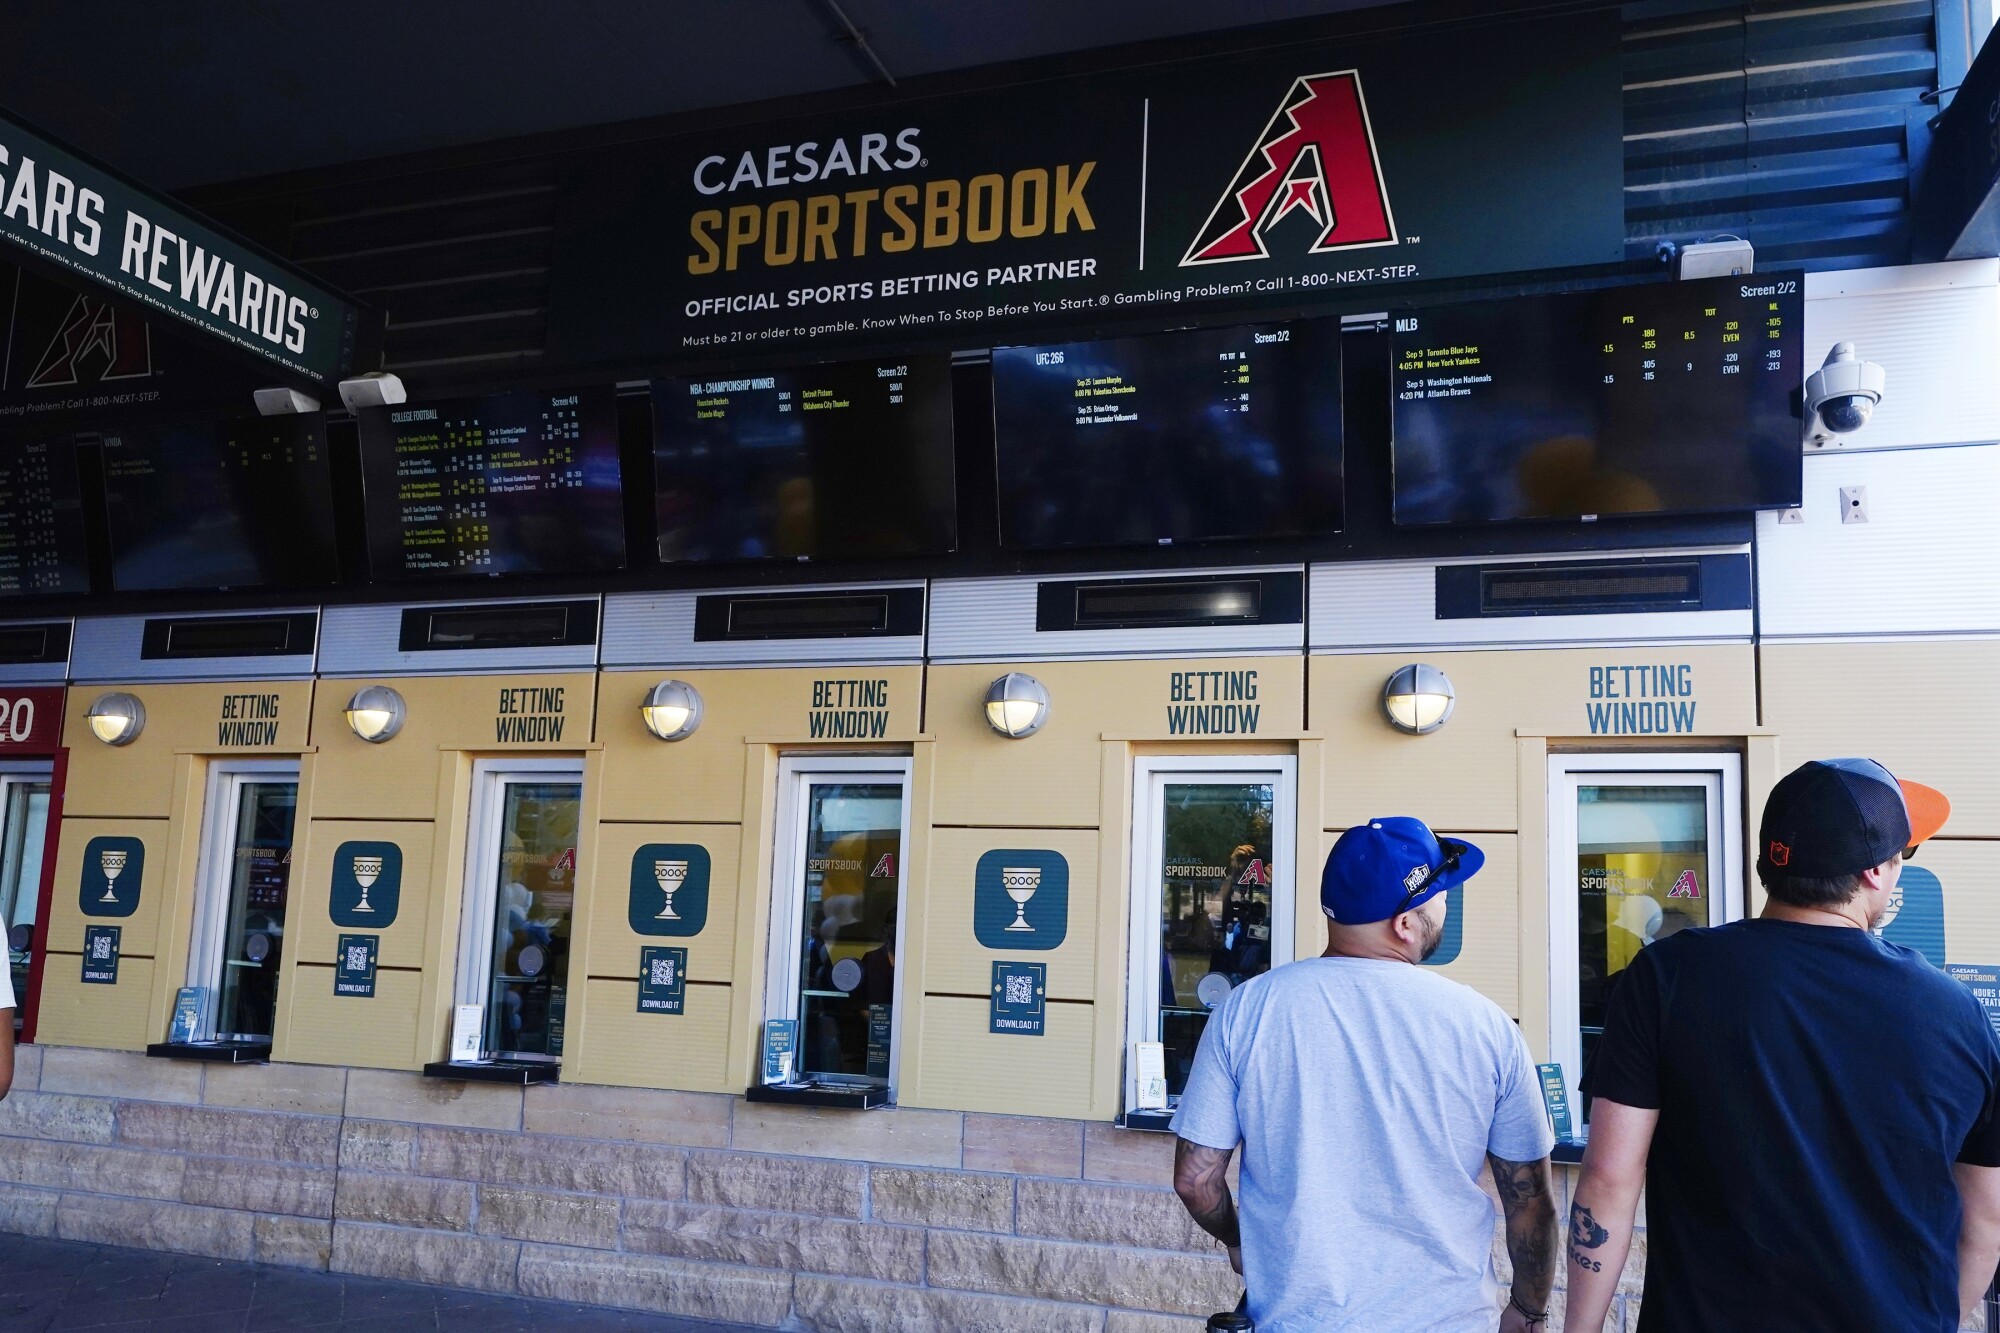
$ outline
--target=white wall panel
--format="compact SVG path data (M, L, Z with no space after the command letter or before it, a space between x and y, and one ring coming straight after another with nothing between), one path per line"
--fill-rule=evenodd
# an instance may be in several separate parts
M164 617L112 616L76 619L70 653L71 678L79 683L158 682L251 679L285 679L312 675L315 668L315 653L145 660L142 653L146 621ZM292 607L257 613L277 617L311 612L313 608ZM316 645L327 632L323 616L316 638Z
M1301 624L1281 624L1052 631L1037 631L1037 592L1040 582L1197 577L1298 571L1298 566L1124 572L1099 575L1086 573L935 581L932 586L930 653L932 661L1018 661L1212 655L1298 651L1304 642Z
M1491 647L1515 645L1565 645L1747 640L1752 630L1750 610L1523 616L1440 619L1436 613L1436 570L1442 565L1488 565L1576 560L1581 563L1648 555L1740 554L1742 547L1713 547L1662 551L1619 550L1581 555L1571 553L1502 559L1429 560L1318 564L1309 567L1308 596L1311 647L1315 651L1365 651L1426 647Z
M1806 457L1803 523L1779 523L1777 514L1759 514L1756 531L1761 632L1769 640L1892 634L2000 633L2000 445L1985 445ZM1865 486L1869 522L1843 523L1842 487Z
M1817 369L1837 341L1852 341L1863 358L1881 364L1887 372L1885 396L1867 427L1838 448L1847 451L2000 440L2000 327L2000 259L1812 274L1805 279L1804 374Z
M747 666L807 665L816 663L885 664L917 663L923 656L923 636L842 637L704 642L695 641L696 601L701 596L762 595L819 592L862 592L914 586L906 582L755 587L609 595L605 602L602 661L606 667Z

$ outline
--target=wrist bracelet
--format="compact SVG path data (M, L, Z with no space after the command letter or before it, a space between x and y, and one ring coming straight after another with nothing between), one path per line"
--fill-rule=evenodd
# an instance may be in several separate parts
M1526 1319L1531 1324L1543 1323L1547 1320L1549 1312L1547 1308L1537 1312L1529 1308L1520 1301L1518 1296L1510 1291L1509 1298L1509 1305Z

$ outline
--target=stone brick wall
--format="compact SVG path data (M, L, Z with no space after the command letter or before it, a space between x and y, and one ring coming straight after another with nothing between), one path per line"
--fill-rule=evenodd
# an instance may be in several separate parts
M13 1094L0 1104L0 1230L429 1282L822 1333L1198 1333L1205 1314L1232 1306L1240 1290L1218 1248L1190 1222L1170 1189L1172 1138L1097 1123L911 1109L854 1113L752 1105L730 1096L569 1085L525 1089L431 1080L400 1072L291 1065L227 1067L65 1047L21 1047ZM1640 1231L1608 1331L1635 1330L1646 1246ZM1566 1216L1575 1168L1556 1169L1558 1215ZM1504 1283L1508 1267L1496 1209L1495 1255Z
M1097 1124L909 1109L848 1114L751 1105L735 1097L570 1085L525 1089L441 1081L398 1072L287 1065L229 1067L65 1047L22 1047L13 1094L0 1104L0 1230L397 1278L825 1333L973 1330L1031 1333L1197 1333L1206 1313L1232 1306L1240 1289L1218 1248L1187 1219L1170 1188L1171 1139Z

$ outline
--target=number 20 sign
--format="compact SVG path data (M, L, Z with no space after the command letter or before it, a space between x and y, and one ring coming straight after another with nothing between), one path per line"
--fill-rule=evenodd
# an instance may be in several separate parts
M0 751L30 751L47 754L59 746L65 691L62 687L0 688Z

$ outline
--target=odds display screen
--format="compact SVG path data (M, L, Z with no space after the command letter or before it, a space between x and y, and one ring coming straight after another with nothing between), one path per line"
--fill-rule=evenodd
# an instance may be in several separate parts
M930 354L889 360L847 362L776 371L663 380L653 383L657 553L660 562L889 557L950 552L956 545L952 403L949 356Z
M90 585L74 439L67 434L0 439L0 597L57 593L87 593Z
M1798 279L1734 277L1429 308L1395 316L1393 333L1394 505L1397 524L1443 524L1630 514L1725 512L1797 506L1802 493L1800 424L1793 401L1802 370L1802 301Z
M624 568L625 552L615 391L608 387L552 391L521 391L368 412L361 423L361 455L371 577L385 581L491 575L590 572Z
M182 422L102 433L106 519L112 554L112 585L117 591L308 586L328 584L338 576L331 481L322 417L312 414L224 421Z
M993 361L1001 542L1006 546L1035 548L1154 544L1335 532L1344 522L1339 324L1333 321L1298 321L1059 345L996 348Z

